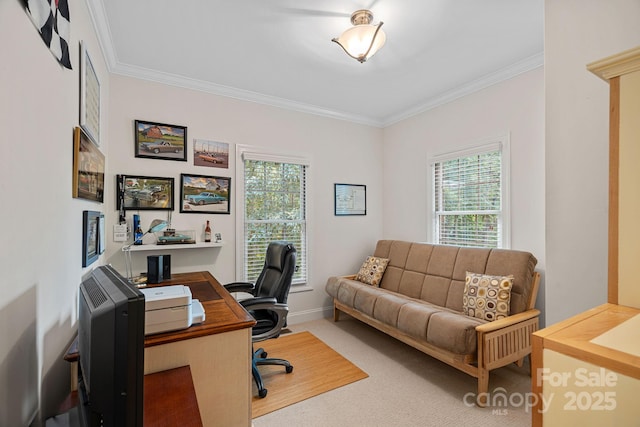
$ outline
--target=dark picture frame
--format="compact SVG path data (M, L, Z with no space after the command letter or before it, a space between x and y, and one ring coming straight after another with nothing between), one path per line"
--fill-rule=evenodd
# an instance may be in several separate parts
M104 217L101 212L84 210L83 213L83 229L82 252L82 267L86 267L90 265L99 258L101 251L101 239L100 235L101 225L101 218L104 222Z
M164 160L187 161L187 127L140 120L135 120L134 124L135 144L135 157L140 158L147 158Z
M180 213L187 213L230 214L231 177L226 177L213 176L190 174L181 174Z
M131 210L166 210L170 211L174 210L174 177L158 177L118 174L116 178L117 209L122 211Z
M81 198L102 203L104 196L105 157L79 126L74 128L73 172L72 195L75 198Z
M335 216L366 215L366 185L350 184L344 184L334 183L334 212Z

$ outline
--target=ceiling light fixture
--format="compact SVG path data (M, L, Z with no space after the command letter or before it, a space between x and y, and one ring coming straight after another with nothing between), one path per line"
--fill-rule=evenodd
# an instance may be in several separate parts
M351 16L351 23L355 26L344 31L340 37L331 40L340 45L349 56L362 63L375 54L384 44L386 40L386 34L381 30L382 22L376 25L372 25L373 15L371 11L367 10L357 10Z

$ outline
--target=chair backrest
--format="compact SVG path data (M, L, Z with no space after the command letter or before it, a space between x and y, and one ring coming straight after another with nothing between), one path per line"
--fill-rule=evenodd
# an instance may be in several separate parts
M296 249L291 243L284 241L273 241L268 245L263 269L255 283L256 290L254 296L267 297L275 297L279 303L286 303L296 264Z

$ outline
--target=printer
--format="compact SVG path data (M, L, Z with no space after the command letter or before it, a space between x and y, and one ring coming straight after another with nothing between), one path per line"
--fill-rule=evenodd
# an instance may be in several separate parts
M189 328L192 324L200 323L205 320L205 315L203 307L199 300L192 298L191 290L188 286L180 285L172 285L140 289L145 296L145 335L177 330Z

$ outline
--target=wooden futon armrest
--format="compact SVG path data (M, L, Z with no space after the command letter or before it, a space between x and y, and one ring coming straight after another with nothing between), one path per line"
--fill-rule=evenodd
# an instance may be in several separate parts
M482 333L487 333L493 331L502 329L509 326L514 325L521 322L532 319L539 316L540 312L538 309L531 309L520 313L512 315L505 318L489 322L485 324L479 325L475 328L477 332Z

